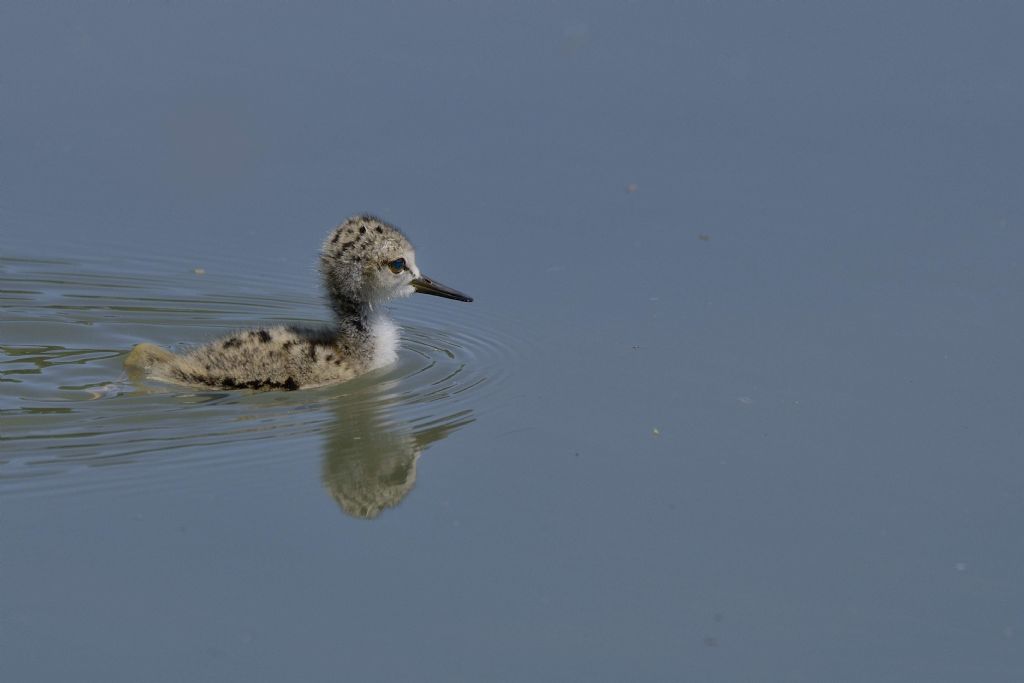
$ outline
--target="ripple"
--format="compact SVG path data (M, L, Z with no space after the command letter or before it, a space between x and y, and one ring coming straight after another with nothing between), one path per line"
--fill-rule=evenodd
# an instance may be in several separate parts
M256 275L232 273L229 261L204 260L208 275L195 275L184 260L152 260L145 273L114 272L106 259L77 261L0 257L0 295L6 296L0 346L0 493L33 494L146 484L160 487L220 467L254 468L267 459L324 455L325 481L335 498L347 500L334 479L344 459L404 443L413 464L424 447L471 423L500 404L500 388L525 346L515 326L491 314L479 303L466 305L421 298L396 302L392 308L403 334L397 363L341 385L296 392L199 391L168 385L129 382L121 368L123 357L135 342L148 341L173 347L201 342L228 329L279 321L316 322L325 318L312 268L268 281ZM270 264L247 269L247 273L268 271Z

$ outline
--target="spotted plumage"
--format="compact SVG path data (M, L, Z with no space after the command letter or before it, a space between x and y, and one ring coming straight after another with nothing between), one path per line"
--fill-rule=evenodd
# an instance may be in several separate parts
M228 389L291 390L343 381L395 361L399 332L379 305L390 299L420 292L468 302L473 299L423 276L417 268L413 246L397 228L373 216L360 215L350 218L330 233L322 246L319 266L335 322L328 327L277 326L234 333L179 355L150 344L138 344L126 358L126 367L147 370L153 378L180 384Z

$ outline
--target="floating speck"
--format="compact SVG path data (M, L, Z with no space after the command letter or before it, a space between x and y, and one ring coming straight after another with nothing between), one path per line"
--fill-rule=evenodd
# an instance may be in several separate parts
M205 275L206 272L204 268L198 267L194 268L192 272L196 275L199 276Z
M653 428L652 433L654 437L660 436L660 430L657 428Z
M639 189L637 184L633 183L631 183L627 185L626 189L627 193L634 193Z
M586 46L590 38L590 32L588 26L583 23L577 23L566 28L562 45L562 49L565 54L570 55L574 54Z

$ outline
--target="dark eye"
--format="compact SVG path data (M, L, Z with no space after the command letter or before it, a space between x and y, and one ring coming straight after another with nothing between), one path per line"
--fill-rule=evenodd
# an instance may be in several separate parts
M406 269L406 262L404 258L399 258L387 263L388 266L391 271L396 274L400 273Z

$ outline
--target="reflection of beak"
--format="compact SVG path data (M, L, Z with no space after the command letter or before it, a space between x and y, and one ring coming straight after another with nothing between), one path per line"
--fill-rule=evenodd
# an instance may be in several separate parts
M413 279L410 283L417 292L438 296L465 302L473 302L472 298L458 291L448 287L429 278L421 275L420 277Z

